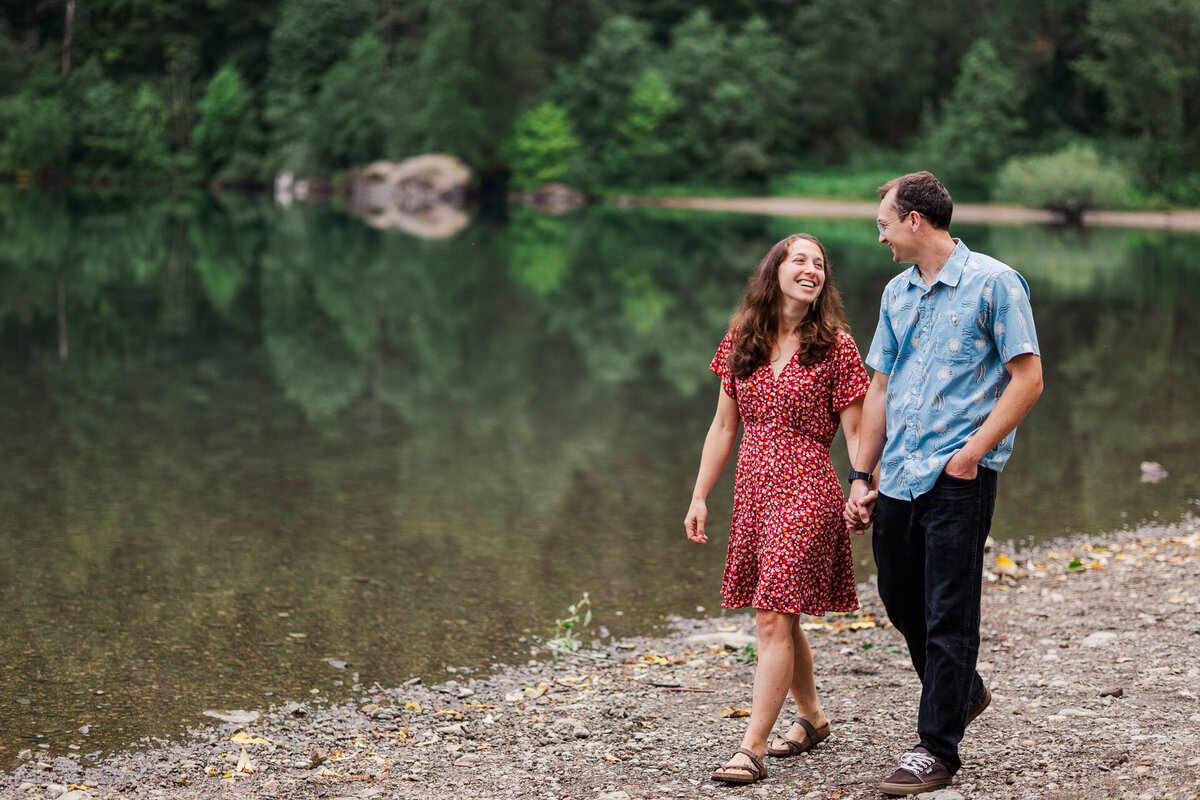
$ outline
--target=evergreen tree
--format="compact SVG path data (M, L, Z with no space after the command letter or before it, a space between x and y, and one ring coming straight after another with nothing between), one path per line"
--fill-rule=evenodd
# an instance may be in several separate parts
M574 134L571 122L564 109L549 100L517 116L512 133L505 147L505 158L511 171L510 184L516 189L534 189L548 182L562 180L570 170L572 157L579 146L579 140Z
M613 167L623 158L623 143L614 139L612 127L617 122L629 119L629 99L635 86L654 62L656 54L649 40L649 26L628 16L619 15L608 19L597 33L590 49L574 66L562 69L558 74L553 93L556 102L567 110L581 142L581 151L577 172L578 178L586 185L599 186L618 177Z
M197 107L197 122L192 138L206 178L229 178L246 177L253 168L248 160L248 151L257 137L251 95L238 70L231 65L226 65L215 74L205 87L204 94Z
M1015 75L1000 59L990 41L978 40L964 57L961 71L950 99L937 114L923 143L931 164L947 183L976 188L988 186L994 173L1016 150L1023 123L1018 114L1023 99Z
M374 33L365 33L353 42L347 57L332 66L323 78L309 118L309 141L316 156L324 163L336 168L365 163L383 157L390 119L390 83L387 79L386 56L384 45Z
M1134 134L1142 138L1142 163L1151 181L1158 184L1171 169L1195 170L1195 156L1200 155L1200 64L1200 5L1194 0L1093 0L1089 13L1087 30L1096 41L1096 54L1079 60L1076 65L1082 75L1105 93L1110 123L1117 131Z

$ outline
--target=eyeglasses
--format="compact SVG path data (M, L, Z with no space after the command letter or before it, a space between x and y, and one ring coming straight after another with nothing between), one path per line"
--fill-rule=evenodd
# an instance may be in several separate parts
M915 209L901 214L896 217L883 221L876 220L876 225L879 235L884 235L889 224L893 222L901 219L915 212Z

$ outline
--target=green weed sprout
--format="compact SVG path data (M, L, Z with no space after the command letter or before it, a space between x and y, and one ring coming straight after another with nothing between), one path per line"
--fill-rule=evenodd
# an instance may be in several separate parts
M589 594L584 592L579 602L568 606L568 616L564 619L556 619L556 636L547 642L547 647L552 651L558 653L578 651L583 644L577 635L579 630L588 626L592 622Z

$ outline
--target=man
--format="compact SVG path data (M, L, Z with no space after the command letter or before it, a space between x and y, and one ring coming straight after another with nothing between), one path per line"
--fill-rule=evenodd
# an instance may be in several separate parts
M851 471L851 492L844 511L848 527L860 533L874 520L873 546L880 594L892 624L904 635L922 686L918 719L919 745L901 758L899 768L879 785L884 794L911 795L946 787L961 764L957 750L967 724L986 708L992 697L975 670L978 655L983 553L996 497L997 476L1010 456L1016 427L1042 393L1040 356L1026 282L1016 271L952 238L948 232L953 207L949 192L930 172L919 172L896 178L879 188L878 240L890 248L895 262L915 265L893 278L884 290L878 324L866 363L875 371L864 405L859 447Z

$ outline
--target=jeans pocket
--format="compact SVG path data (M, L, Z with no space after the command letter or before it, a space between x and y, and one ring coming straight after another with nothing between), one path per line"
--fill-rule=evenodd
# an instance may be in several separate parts
M975 477L970 479L953 476L943 471L938 478L943 480L952 486L968 486L974 484L979 480L980 474L978 470Z

